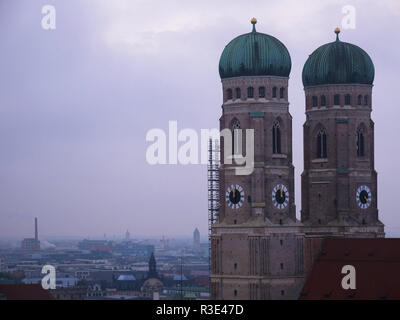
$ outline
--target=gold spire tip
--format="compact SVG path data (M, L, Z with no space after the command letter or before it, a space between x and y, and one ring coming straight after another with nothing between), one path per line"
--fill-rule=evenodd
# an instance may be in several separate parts
M251 22L253 25L257 23L257 19L253 17L251 20Z
M338 27L337 26L334 30L335 33L338 34L341 32L340 28Z

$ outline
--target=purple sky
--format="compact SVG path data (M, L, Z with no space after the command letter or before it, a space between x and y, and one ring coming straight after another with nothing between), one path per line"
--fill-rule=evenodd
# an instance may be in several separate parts
M354 5L356 9L356 30L342 30L341 40L354 43L368 52L374 62L376 71L373 95L373 119L375 123L376 168L378 172L380 218L387 226L387 231L400 236L400 219L397 208L399 172L399 144L397 140L400 114L398 98L400 65L399 58L400 1L376 1L237 1L73 0L63 1L0 0L0 237L33 237L33 216L39 216L40 236L83 236L98 237L104 234L122 236L128 228L132 236L190 235L197 226L204 237L207 232L207 196L206 167L202 165L167 165L151 166L146 163L145 152L150 144L145 141L146 132L153 128L168 129L168 120L178 120L178 129L189 128L197 129L217 127L221 111L222 96L218 68L219 57L225 45L233 38L251 30L250 17L258 18L257 30L277 37L287 46L292 58L289 92L290 111L293 116L294 156L297 211L301 208L300 176L302 169L302 127L304 120L304 95L300 74L308 55L320 45L334 40L333 28L341 25L343 5ZM41 7L47 4L54 5L57 11L57 30L46 31L41 28Z

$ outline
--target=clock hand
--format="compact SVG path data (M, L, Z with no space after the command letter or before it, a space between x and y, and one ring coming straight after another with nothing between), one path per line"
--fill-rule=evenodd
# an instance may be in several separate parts
M280 196L282 199L283 195L283 188L281 188L280 191Z
M233 191L233 198L235 198L235 190L236 192L235 188L235 186L232 191Z
M365 201L368 202L369 201L367 196L364 196Z

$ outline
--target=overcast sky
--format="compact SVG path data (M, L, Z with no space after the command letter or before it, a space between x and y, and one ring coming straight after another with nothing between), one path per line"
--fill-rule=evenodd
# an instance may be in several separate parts
M400 236L399 187L399 128L400 14L400 2L396 0L367 1L271 0L254 1L84 0L55 1L51 0L0 0L0 237L33 237L33 217L38 216L41 239L50 236L122 236L128 228L132 236L162 236L191 235L196 226L204 237L207 232L207 175L205 165L166 165L150 166L144 157L149 144L145 139L147 131L153 128L168 129L168 120L178 120L178 130L185 128L216 128L221 114L222 93L218 69L218 61L224 47L232 38L251 31L250 18L258 18L257 30L278 37L289 50L292 60L289 89L290 111L293 117L294 163L296 170L296 201L298 214L301 208L300 175L303 167L302 144L302 126L304 122L304 94L301 78L302 68L309 54L319 46L335 39L334 28L341 25L343 5L353 5L356 9L356 29L341 30L341 40L356 44L368 52L374 63L376 73L373 92L373 119L375 123L375 150L380 218L387 225L386 230ZM56 9L56 30L42 30L42 5L54 5Z

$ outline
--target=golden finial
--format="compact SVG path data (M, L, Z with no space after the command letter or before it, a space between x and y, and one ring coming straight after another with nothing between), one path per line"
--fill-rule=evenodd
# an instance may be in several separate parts
M253 25L257 23L257 19L253 17L251 20L251 24L253 24Z
M334 31L336 35L336 41L339 41L339 37L340 29L339 27L336 27Z

